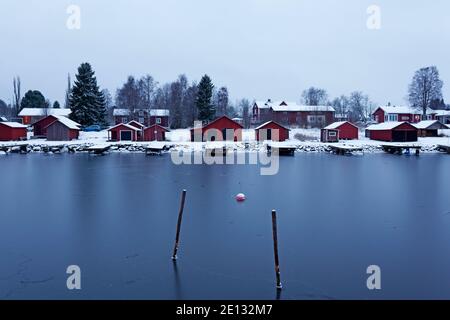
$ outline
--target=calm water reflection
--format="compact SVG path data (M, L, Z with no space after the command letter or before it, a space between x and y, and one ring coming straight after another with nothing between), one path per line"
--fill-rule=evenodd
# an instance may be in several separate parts
M141 154L111 154L106 156L29 154L0 157L0 298L36 298L191 299L244 298L275 299L270 211L277 208L282 279L285 287L281 299L307 299L450 298L450 157L443 155L422 155L418 157L403 157L381 154L358 157L341 157L325 154L303 154L281 159L279 175L260 176L258 166L173 166L168 156L148 157ZM170 258L174 239L180 192L184 187L188 190L178 263L174 265ZM377 263L382 269L382 291L370 293L366 287L366 267ZM82 291L66 290L66 267L72 264L80 265L82 272ZM238 192L246 193L248 201L240 204L233 199Z

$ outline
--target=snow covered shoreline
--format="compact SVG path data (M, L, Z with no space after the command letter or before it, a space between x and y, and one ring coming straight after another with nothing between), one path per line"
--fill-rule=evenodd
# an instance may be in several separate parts
M164 145L174 151L193 152L201 152L207 149L221 148L225 145L227 149L239 152L258 152L265 151L267 147L267 142L256 142L253 135L253 130L244 130L242 142L228 142L224 143L218 142L213 143L199 142L191 142L189 130L183 129L178 130L174 130L168 134L169 141L163 142L111 142L106 139L108 139L106 131L96 132L82 132L79 140L67 141L49 141L42 139L31 139L26 141L16 142L0 142L0 154L5 154L9 152L43 152L47 153L76 152L87 152L89 147L98 146L107 146L110 152L145 152L148 147L156 146L160 148ZM335 144L323 143L318 141L319 130L309 129L293 129L292 136L299 134L303 137L308 137L316 141L301 141L292 138L285 142L277 143L281 146L287 146L295 148L295 152L331 152L329 145L361 148L366 153L383 152L381 145L388 145L391 143L386 142L370 140L361 135L359 140L354 140ZM436 137L434 138L419 138L419 142L407 143L407 145L421 146L423 153L438 152L437 145L450 145L450 137Z

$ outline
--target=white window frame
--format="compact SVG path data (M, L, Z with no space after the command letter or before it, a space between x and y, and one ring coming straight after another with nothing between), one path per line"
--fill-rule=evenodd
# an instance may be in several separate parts
M162 120L160 117L158 117L155 119L155 123L157 124L161 124Z
M393 122L397 122L398 120L398 115L396 114L389 114L389 121Z
M127 123L128 121L127 117L122 117L121 120L122 123Z

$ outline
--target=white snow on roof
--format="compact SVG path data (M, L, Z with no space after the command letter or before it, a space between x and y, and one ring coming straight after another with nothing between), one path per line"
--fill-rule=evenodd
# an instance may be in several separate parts
M130 110L128 109L117 109L117 108L113 110L113 116L128 116L130 114Z
M380 108L385 112L389 114L423 114L422 110L420 110L413 108L409 106L381 106L378 108ZM427 108L427 114L431 114L435 113L435 111L429 108Z
M144 111L150 114L150 116L168 116L170 115L170 111L167 109L135 109L134 112ZM130 111L129 109L117 109L117 108L113 110L113 116L129 116L131 112Z
M383 123L375 124L368 127L365 129L374 131L377 130L390 130L395 128L407 122L385 122Z
M61 123L70 129L74 129L79 130L81 125L70 119L64 116L54 116L58 119L57 121Z
M348 122L349 121L342 121L338 122L335 122L331 124L324 128L325 129L329 130L336 129L340 126Z
M261 129L262 128L268 124L273 122L274 123L278 125L283 127L282 125L277 123L277 122L270 120L272 121L268 121L255 128L255 130Z
M299 111L308 112L314 111L323 112L335 112L334 108L330 106L313 106L299 105L295 102L280 100L282 101L256 101L255 103L259 109L266 109L271 108L275 111L284 112L301 112Z
M441 123L437 120L426 120L418 123L412 124L418 129L426 129L435 124L436 123Z
M151 109L150 111L150 115L153 116L169 116L170 112L168 109Z
M305 105L289 104L287 105L281 105L277 106L273 105L272 108L274 111L283 112L334 112L335 110L333 107L329 106L309 106Z
M0 124L2 124L12 128L27 128L27 126L20 123L14 122L0 122Z
M61 108L63 109L55 108L25 108L20 111L18 115L21 116L42 116L53 115L68 116L71 114L71 110L67 108Z
M135 120L132 120L130 121L126 124L132 125L133 122L135 124L142 128L146 127L145 126L139 122Z
M273 121L268 121L255 128L255 130L261 129L263 127L272 122Z
M135 131L139 131L141 130L133 126L128 124L121 123L119 124L118 124L114 126L109 128L108 131L120 126L124 126Z
M7 118L2 116L1 118L0 116L0 121L3 122L7 122Z
M436 115L439 116L450 116L450 110L435 110Z
M265 101L256 101L255 103L258 108L261 109L266 109L271 108L269 107L273 104L271 102Z

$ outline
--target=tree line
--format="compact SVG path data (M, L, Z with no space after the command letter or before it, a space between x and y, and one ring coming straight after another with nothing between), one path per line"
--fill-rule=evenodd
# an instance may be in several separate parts
M117 89L113 97L107 88L100 91L94 71L89 63L83 63L79 66L74 82L68 74L64 107L72 110L71 118L83 125L97 124L106 125L112 122L113 108L119 108L132 110L139 109L169 109L171 116L171 128L187 128L192 126L195 120L207 122L212 120L219 116L224 115L231 117L242 117L245 127L250 127L250 113L251 103L247 98L231 103L227 86L216 87L210 77L205 74L198 83L194 81L190 82L185 74L180 74L175 81L160 84L149 74L145 75L140 78L129 76L121 87ZM310 87L301 93L301 103L311 106L328 105L334 107L337 115L342 115L355 122L367 122L370 118L375 106L367 94L360 91L354 91L348 95L343 95L330 99L326 90L322 88ZM417 69L408 88L408 101L410 106L422 111L425 115L427 108L438 109L450 109L444 102L442 94L443 82L440 78L438 68L433 66ZM55 100L52 104L39 90L28 90L22 98L21 93L21 78L16 76L13 80L13 103L8 105L0 99L0 114L15 118L22 108L61 108L60 103Z

